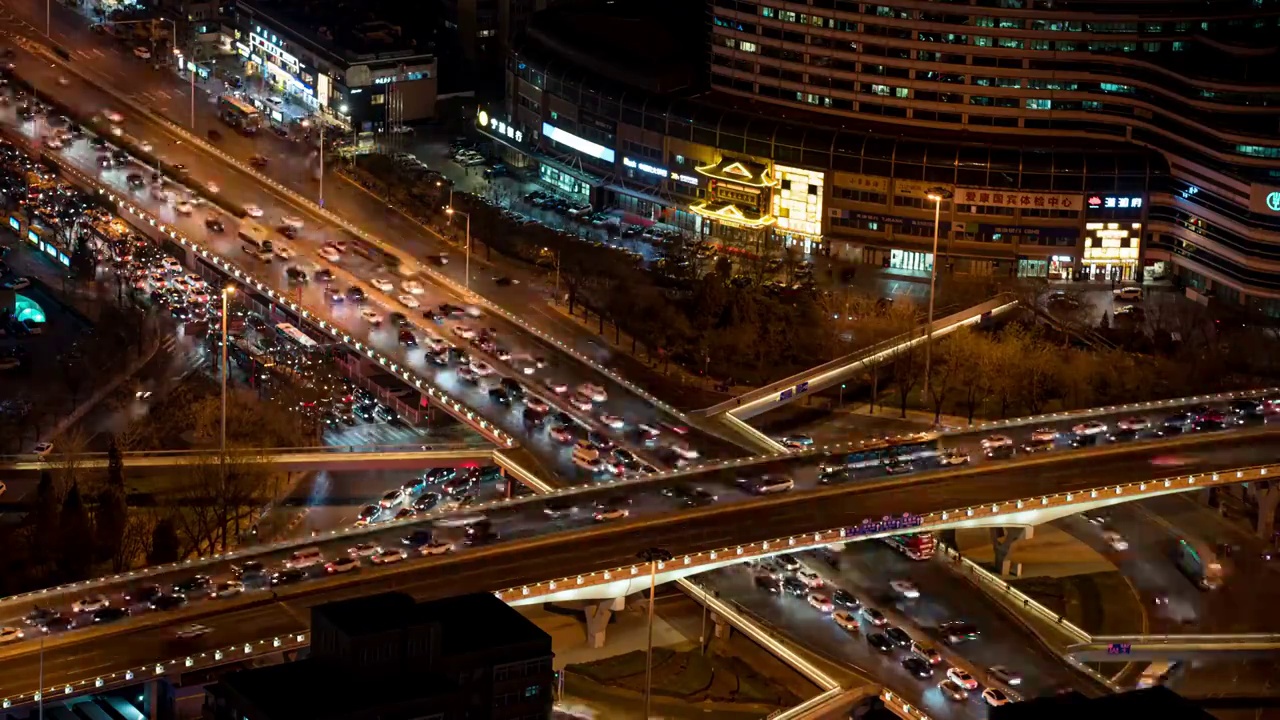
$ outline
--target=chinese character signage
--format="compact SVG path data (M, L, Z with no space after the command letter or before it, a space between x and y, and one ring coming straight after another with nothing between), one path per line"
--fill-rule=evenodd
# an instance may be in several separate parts
M519 143L524 141L524 132L513 124L502 121L495 116L491 116L486 110L481 109L477 113L477 125L486 130L491 134L511 140Z
M1084 205L1084 198L1078 195L1051 193L1043 193L973 188L956 188L954 203L962 205L994 206L1027 209L1038 209L1080 211Z
M1143 198L1139 196L1115 196L1091 195L1086 198L1087 206L1091 209L1141 209L1143 206Z
M923 518L908 513L898 516L885 516L878 520L866 519L856 526L844 528L843 536L848 537L857 537L884 532L913 529L919 527L923 524Z
M834 185L839 187L887 195L890 182L888 178L848 173L836 172L834 176Z

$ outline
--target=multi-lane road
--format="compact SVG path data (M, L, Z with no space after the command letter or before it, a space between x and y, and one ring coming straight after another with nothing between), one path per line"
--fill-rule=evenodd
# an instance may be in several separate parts
M1170 469L1150 461L1164 451L1135 445L1115 454L1062 459L1037 466L990 467L969 473L942 472L876 482L856 482L815 491L747 501L734 486L732 472L721 476L722 499L706 507L672 513L674 503L652 486L629 493L635 517L594 527L591 515L596 498L608 505L619 491L609 488L584 489L560 520L547 517L547 499L535 498L489 513L493 528L502 537L488 547L466 548L448 556L410 561L396 569L363 568L347 576L350 585L336 590L314 580L275 589L287 601L275 603L267 593L257 593L264 603L253 616L228 623L218 617L217 599L206 605L219 632L192 643L192 651L253 639L287 621L305 622L304 606L334 599L336 593L367 593L372 589L409 588L426 596L493 590L532 583L552 577L633 564L638 549L660 544L675 553L696 552L818 529L855 525L868 518L951 509L1049 493L1085 490L1105 482L1150 480L1170 474ZM1225 437L1184 449L1184 456L1199 473L1280 460L1280 446L1252 437ZM104 664L117 648L74 630L48 644L45 661L62 657L63 666L46 664L46 683L58 683L74 679L70 674L50 674L50 667L72 667L72 658L102 658ZM176 624L191 621L145 616L117 625L118 632L130 632L131 646L164 660ZM0 663L0 697L30 691L35 682L37 655L34 642L2 651L11 658ZM147 582L175 583L198 571L224 579L230 563L222 562L198 569L165 573ZM398 547L407 527L386 527L359 540ZM352 537L317 543L327 558L339 557L358 541ZM79 592L47 600L65 609ZM116 597L128 584L122 581L100 591ZM263 554L263 562L278 563L287 551ZM25 603L10 603L10 614L26 613ZM460 530L446 527L440 537L457 539ZM153 622L166 627L146 631Z

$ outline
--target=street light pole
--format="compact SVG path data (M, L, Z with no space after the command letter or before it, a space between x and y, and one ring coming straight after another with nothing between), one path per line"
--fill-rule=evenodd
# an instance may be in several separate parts
M469 292L470 274L471 241L470 230L470 218L469 213L462 211L457 211L450 206L446 210L446 215L461 214L466 218L465 241L465 271L464 286ZM452 197L452 185L450 188L450 202Z
M234 286L227 285L222 292L221 343L220 377L221 381L221 420L220 443L220 462L222 481L225 486L227 472L226 463L227 397L227 386L228 370L227 366L228 350L228 300L235 290Z
M927 193L927 197L935 203L935 213L930 275L929 296L927 318L926 343L925 347L924 388L922 396L926 401L929 393L934 309L935 305L935 294L938 248L940 229L940 210L942 202L951 198L953 194L950 190L940 187L930 189Z
M322 115L319 119L320 126L319 133L319 206L324 208L324 156L325 152L324 135L325 121Z
M653 644L653 623L655 611L656 595L656 573L657 565L671 560L673 555L669 552L660 548L650 548L639 553L637 557L650 564L650 585L647 630L644 695L644 716L645 720L651 717L652 648Z

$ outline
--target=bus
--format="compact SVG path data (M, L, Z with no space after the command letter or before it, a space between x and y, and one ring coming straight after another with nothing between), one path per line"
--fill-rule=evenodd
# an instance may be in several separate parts
M819 465L820 478L829 478L862 468L879 466L896 461L908 461L935 458L941 454L940 437L937 433L918 433L912 435L865 442L849 452L830 455Z
M277 334L282 337L287 339L304 350L313 350L318 347L318 343L309 336L290 323L278 323L276 327Z
M238 231L238 238L242 244L242 250L248 254L260 260L270 262L274 249L270 239L271 234L265 227L249 219L241 219Z
M1216 590L1222 586L1224 579L1223 567L1212 549L1202 542L1180 538L1174 548L1174 561L1180 571L1200 589L1206 591Z
M245 134L254 134L262 125L262 118L258 110L245 101L230 95L223 95L219 97L218 106L219 117L230 126Z
M903 553L911 559L923 561L933 557L936 549L936 539L933 533L913 533L909 534L894 535L882 538L886 543Z

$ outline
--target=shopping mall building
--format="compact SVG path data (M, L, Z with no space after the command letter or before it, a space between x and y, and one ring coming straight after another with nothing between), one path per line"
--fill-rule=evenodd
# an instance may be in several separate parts
M782 246L905 270L931 268L936 209L940 272L1127 281L1176 276L1193 292L1280 316L1280 62L1280 0L1203 2L1128 0L881 0L882 5L845 0L776 1L706 0L687 18L692 0L641 2L571 3L537 14L509 60L505 104L481 107L475 117L506 159L566 196L680 227L714 242L775 252Z

